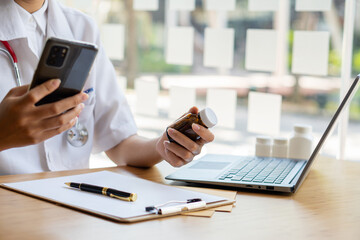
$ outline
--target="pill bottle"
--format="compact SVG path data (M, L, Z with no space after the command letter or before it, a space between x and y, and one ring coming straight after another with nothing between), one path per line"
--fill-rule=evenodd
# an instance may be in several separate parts
M312 131L312 127L308 125L294 125L294 131L289 141L289 158L296 159L303 159L307 160L309 159L312 152L312 146L313 140Z
M271 157L272 141L273 140L269 137L265 136L260 136L256 138L256 140L255 155L259 157Z
M214 127L217 123L217 119L216 115L213 110L209 108L206 108L202 110L197 114L189 113L183 116L177 120L167 128L166 133L168 138L170 142L175 142L169 135L167 129L168 131L168 128L172 128L182 133L189 138L194 141L198 140L201 138L193 131L192 126L193 123L198 124L205 127L205 128L209 128Z
M288 144L289 140L286 138L280 137L276 137L275 139L274 137L272 148L272 157L281 158L288 158Z

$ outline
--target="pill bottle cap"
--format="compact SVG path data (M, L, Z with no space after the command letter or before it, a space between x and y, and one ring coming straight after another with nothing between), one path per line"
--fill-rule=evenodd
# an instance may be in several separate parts
M199 115L203 123L209 128L214 127L217 123L217 117L213 110L209 108L205 108L199 112Z
M294 125L294 131L297 133L305 134L313 132L312 131L312 127L308 125Z
M274 145L287 145L288 143L288 139L283 137L277 137L275 138L274 139Z
M270 137L264 136L259 136L257 137L256 138L256 142L260 144L270 144L272 143L272 139Z

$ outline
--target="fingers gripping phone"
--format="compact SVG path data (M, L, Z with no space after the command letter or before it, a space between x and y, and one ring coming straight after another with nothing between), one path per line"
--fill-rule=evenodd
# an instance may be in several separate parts
M33 78L30 88L31 89L51 79L59 78L61 81L59 88L39 101L36 105L40 105L55 102L60 100L77 94L81 92L85 83L98 51L97 47L94 45L89 43L65 40L56 38L49 38L47 41Z

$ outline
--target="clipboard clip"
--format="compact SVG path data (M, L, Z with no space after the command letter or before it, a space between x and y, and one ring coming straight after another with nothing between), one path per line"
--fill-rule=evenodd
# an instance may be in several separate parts
M155 214L164 215L175 213L179 213L188 211L193 210L201 209L206 207L206 202L199 198L194 198L196 199L189 199L186 201L170 201L166 203L160 205L154 206L150 206L145 208L146 212L150 212ZM166 206L171 204L176 204L178 205Z

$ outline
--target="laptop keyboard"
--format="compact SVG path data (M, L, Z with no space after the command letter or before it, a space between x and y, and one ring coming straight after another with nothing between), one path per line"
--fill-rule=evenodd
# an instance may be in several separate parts
M250 159L246 159L242 161L237 165L233 168L227 171L218 178L220 180L226 180L247 182L266 183L270 183L281 184L286 177L294 167L297 162L296 160L288 159L266 158L252 158Z

